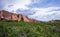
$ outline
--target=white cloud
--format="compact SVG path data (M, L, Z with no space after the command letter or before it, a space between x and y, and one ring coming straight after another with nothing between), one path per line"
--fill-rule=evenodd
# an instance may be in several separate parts
M2 4L4 5L4 10L12 11L16 11L18 8L27 9L29 8L25 6L31 3L31 0L2 0Z
M32 0L32 3L40 3L44 1L45 0Z
M39 1L35 0L1 0L2 4L3 6L4 4L4 8L2 9L7 10L11 12L16 12L17 9L21 9L30 11L31 10L30 14L31 13L34 15L29 15L29 18L33 18L39 20L46 21L54 19L60 19L60 7L52 7L42 8L38 7L40 8L35 7L33 8L28 8L26 5L37 3L39 3L40 2L42 6L42 3L41 2L45 1L43 0L37 0ZM27 14L28 14L30 13L25 13ZM35 12L34 14L32 13ZM24 13L26 12L22 12ZM32 2L33 1L35 2ZM44 3L44 5L45 5L45 4ZM40 6L40 5L39 4L39 6ZM59 10L58 11L58 9L59 9Z
M47 8L32 8L32 11L35 11L36 13L32 15L28 16L31 18L33 18L39 20L43 20L41 21L45 20L44 21L52 20L53 18L53 20L58 17L56 16L59 15L59 20L60 18L60 10L57 9L60 9L60 7L49 7ZM56 12L56 10L57 10L57 11Z

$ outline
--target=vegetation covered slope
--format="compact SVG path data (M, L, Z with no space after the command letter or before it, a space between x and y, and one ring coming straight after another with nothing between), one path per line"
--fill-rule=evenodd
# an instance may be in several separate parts
M18 22L14 21L0 21L0 37L60 37L60 33L59 29L60 27L60 23L56 22L55 23L53 22L39 22L41 23L37 22L31 22L27 23L22 21ZM59 22L60 22L60 21L59 20Z

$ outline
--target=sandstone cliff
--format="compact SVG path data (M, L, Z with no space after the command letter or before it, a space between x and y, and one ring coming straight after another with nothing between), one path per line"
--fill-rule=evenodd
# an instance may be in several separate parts
M8 20L16 21L14 20L19 21L23 20L25 22L39 22L37 20L31 19L26 16L25 15L12 13L4 10L0 11L0 20L5 20L3 19Z

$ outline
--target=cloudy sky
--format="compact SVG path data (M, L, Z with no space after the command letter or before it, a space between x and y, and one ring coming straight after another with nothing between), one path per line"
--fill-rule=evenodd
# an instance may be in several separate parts
M36 19L40 21L44 21L55 20L60 20L60 0L0 0L0 10L6 10L10 12L16 13L19 14L17 13L23 14L27 16L32 19Z

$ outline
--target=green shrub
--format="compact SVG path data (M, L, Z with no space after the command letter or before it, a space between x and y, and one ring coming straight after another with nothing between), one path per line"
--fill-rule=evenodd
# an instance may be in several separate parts
M8 21L10 22L6 21L0 21L0 37L60 37L60 32L54 31L55 28L60 27L60 23L56 23L46 22L40 22L42 23L36 22L28 22L28 23L21 21L20 22L14 21Z

